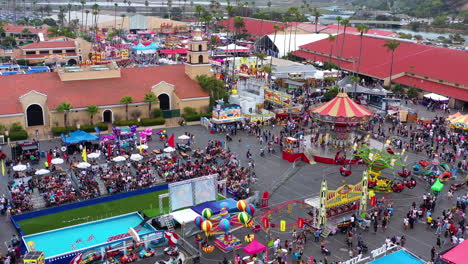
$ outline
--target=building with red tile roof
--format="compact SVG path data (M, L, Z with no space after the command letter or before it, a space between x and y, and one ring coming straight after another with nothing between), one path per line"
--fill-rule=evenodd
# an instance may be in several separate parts
M401 40L399 46L395 51L392 78L393 82L409 86L414 86L425 91L439 93L452 98L452 103L461 104L468 100L468 75L466 71L468 67L468 52L420 44ZM312 61L329 61L331 53L333 62L350 72L358 72L360 44L360 35L346 34L343 53L340 55L344 34L340 34L332 43L327 39L322 40L301 46L299 50L294 52L295 56ZM371 36L363 36L363 49L359 73L371 77L384 80L387 84L390 78L391 54L384 45L388 39ZM331 51L331 45L333 45L333 50Z
M18 121L26 127L33 126L63 126L63 115L54 110L63 102L71 103L73 110L69 115L69 120L75 120L79 124L89 124L89 117L85 110L88 105L96 105L100 108L95 121L102 121L111 122L125 117L125 106L120 104L120 99L125 96L131 96L134 102L129 107L129 113L138 112L138 116L145 117L149 116L148 104L144 101L145 94L153 93L159 98L159 107L164 110L181 109L185 107L192 107L199 111L206 111L209 104L209 98L207 93L203 91L196 81L192 79L186 74L184 65L173 65L163 66L119 69L112 65L108 65L108 70L93 71L92 67L82 72L68 72L63 69L59 72L39 73L32 75L0 76L1 88L4 94L0 99L0 123L7 125Z
M245 26L241 31L245 29L246 33L249 34L255 38L261 37L265 35L272 34L275 32L274 26L277 25L280 27L286 27L288 26L284 23L273 21L257 19L255 18L243 17L244 22ZM233 32L237 30L234 26L234 17L219 22L218 24L223 26L229 31Z
M17 40L17 44L21 44L34 41L44 40L45 37L46 39L47 33L47 29L46 27L36 28L31 26L7 24L2 27L3 28L5 32L5 36L11 36L13 37ZM27 29L27 32L24 32L25 29Z
M20 46L22 54L16 57L16 59L25 59L32 63L38 63L42 62L47 63L66 63L70 65L76 65L82 61L82 52L77 41L61 37L63 38L53 39L55 40L37 42L24 45Z

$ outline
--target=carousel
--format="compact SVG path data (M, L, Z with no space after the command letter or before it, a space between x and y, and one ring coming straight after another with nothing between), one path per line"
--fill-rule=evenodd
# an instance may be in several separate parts
M341 90L334 99L316 108L311 110L311 115L317 120L319 120L324 123L328 123L333 125L330 135L332 145L339 147L346 147L352 144L350 140L350 136L352 128L360 125L365 122L369 121L373 114L371 111L353 101L342 89Z

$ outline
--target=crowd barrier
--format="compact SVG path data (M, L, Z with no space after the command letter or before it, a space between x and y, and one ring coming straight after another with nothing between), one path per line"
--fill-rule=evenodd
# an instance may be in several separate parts
M72 203L59 206L31 212L15 215L10 217L12 223L19 233L23 236L24 232L22 231L18 222L24 220L38 217L61 212L69 210L102 203L118 200L131 197L149 193L156 192L168 189L168 184L164 184L160 185L151 187L118 194L110 195L93 199Z

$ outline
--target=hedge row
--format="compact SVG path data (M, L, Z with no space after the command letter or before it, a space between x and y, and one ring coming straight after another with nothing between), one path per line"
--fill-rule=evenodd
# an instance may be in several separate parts
M23 130L17 130L15 131L11 131L9 132L9 136L4 135L5 137L5 141L9 140L8 139L9 137L10 141L13 141L24 140L28 139L28 135L27 131Z
M95 127L99 127L99 128L101 131L109 129L108 128L108 124L106 123L96 123L98 124L90 125L84 125L80 126L80 130L87 132L95 132ZM68 129L64 127L53 127L52 130L54 136L59 136L62 134L64 134L78 130L77 129L77 127L73 126L72 127L68 127Z
M212 116L212 114L210 113L186 113L188 114L183 114L182 116L185 120L185 121L189 122L196 121L201 121L199 120L203 117L211 118Z
M139 123L138 120L126 120L116 121L115 120L114 125L119 126L130 126L134 125L141 126L151 126L164 125L165 123L165 119L161 117L157 117L159 118L142 118Z

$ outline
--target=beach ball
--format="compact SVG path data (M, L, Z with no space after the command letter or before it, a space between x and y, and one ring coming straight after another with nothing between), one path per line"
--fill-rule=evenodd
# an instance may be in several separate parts
M206 220L202 222L201 226L202 230L206 232L206 233L210 232L212 228L212 223L208 220Z
M213 211L209 208L205 208L204 210L203 208L202 215L205 219L210 219L213 214Z
M197 227L200 228L201 228L201 224L202 224L204 220L203 219L201 216L197 216L194 221Z
M250 219L250 218L249 214L245 212L241 212L240 214L239 212L238 218L240 222L244 225L246 225Z
M255 212L255 208L254 205L250 204L246 207L246 212L251 216L253 217Z
M228 203L224 202L223 201L220 205L220 208L222 209L226 208L224 209L229 209Z
M228 232L231 227L230 223L228 219L221 219L219 223L219 226L223 231Z
M226 208L222 208L224 209L221 209L220 214L221 218L227 218L229 216L228 211Z
M239 200L237 203L237 208L241 211L245 211L247 206L248 205L246 201L242 200Z

